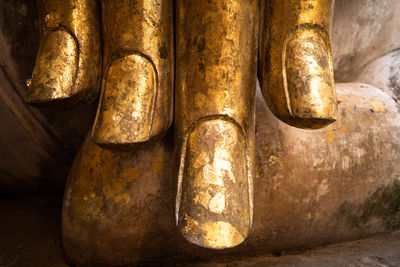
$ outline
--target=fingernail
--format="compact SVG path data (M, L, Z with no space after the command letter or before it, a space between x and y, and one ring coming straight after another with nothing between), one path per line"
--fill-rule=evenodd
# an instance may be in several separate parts
M301 29L292 34L287 42L284 75L284 79L286 95L289 110L291 114L291 121L298 126L306 128L321 128L333 122L337 119L337 109L334 80L331 59L325 41L317 29Z
M246 143L244 136L237 125L225 120L215 119L199 123L190 133L187 140L187 146L184 153L184 162L181 180L181 196L178 200L178 228L189 242L204 247L218 249L230 248L238 245L244 241L248 234L251 226L250 207Z
M45 104L52 101L71 97L74 89L74 81L77 69L77 46L75 41L69 33L61 30L51 32L40 45L38 55L30 84L28 84L28 95L27 102L31 104Z
M96 143L100 145L108 145L113 146L134 144L144 142L148 140L151 134L156 90L156 79L154 67L148 60L138 55L129 55L122 58L115 60L109 68L106 74L104 85L97 115L93 130L93 138Z

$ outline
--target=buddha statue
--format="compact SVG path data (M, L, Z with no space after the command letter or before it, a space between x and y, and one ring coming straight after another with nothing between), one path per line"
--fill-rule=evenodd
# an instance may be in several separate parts
M39 0L41 39L35 67L28 85L29 91L27 102L33 105L67 109L99 99L97 114L92 128L74 162L65 190L62 220L63 245L68 261L76 265L95 264L129 264L167 258L180 259L191 253L200 258L211 258L249 251L259 244L254 240L247 245L245 240L252 230L254 205L264 200L254 197L254 186L258 171L256 155L261 143L256 143L256 90L258 78L263 97L273 115L291 129L301 128L307 133L330 125L339 119L330 40L330 31L334 0L254 0L248 1L226 0L201 1L169 0L102 0L101 4L92 0ZM277 166L281 165L280 160L271 156L268 160ZM157 208L150 206L157 201Z

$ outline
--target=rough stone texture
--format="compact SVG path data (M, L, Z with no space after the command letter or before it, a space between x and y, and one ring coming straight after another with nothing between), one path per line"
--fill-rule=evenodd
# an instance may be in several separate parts
M390 52L400 48L400 18L400 1L396 0L336 0L332 27L331 31L333 60L335 73L335 79L340 82L346 82L352 79L354 71L372 61Z
M2 220L0 220L0 266L8 267L35 266L67 267L62 255L60 236L60 225L61 199L52 197L29 198L0 200L0 210L2 214ZM154 266L215 266L219 267L226 266L400 266L400 231L394 233L363 240L322 247L313 250L305 249L291 252L283 251L274 255L264 253L253 257L244 258L240 256L220 259L216 261L182 263L162 261Z
M351 84L337 84L337 92L339 103L339 121L325 129L314 131L302 130L290 127L273 118L264 105L258 101L257 153L260 170L259 180L255 182L255 238L260 243L279 250L288 247L303 247L314 246L318 244L362 237L374 232L390 231L399 227L399 215L400 200L398 193L400 182L400 168L398 164L400 148L399 132L400 128L400 116L395 101L381 90L365 84L355 83ZM264 225L258 231L257 225Z
M23 0L0 0L0 137L0 195L16 195L38 193L61 193L73 158L89 128L94 118L96 105L91 105L79 107L75 110L51 110L33 108L25 104L27 93L25 82L31 75L37 52L39 35L35 1Z
M390 235L386 235L369 239L338 244L320 248L313 250L287 254L283 253L278 253L279 256L266 255L241 259L232 259L212 262L196 263L191 264L191 266L201 267L204 266L227 267L257 266L382 266L400 266L400 256L398 240L400 237L400 232L395 232ZM185 266L185 264L177 264L177 266Z
M361 82L369 84L381 89L393 98L400 110L400 104L399 100L400 92L400 50L396 50L387 54L386 55L375 60L366 65L355 72L350 81Z
M39 36L37 17L37 9L35 1L25 0L0 0L0 91L3 98L0 103L3 114L0 118L0 122L4 131L0 145L0 190L2 194L41 193L55 191L60 192L72 160L92 123L95 113L96 103L91 105L67 111L38 109L24 105L27 92L25 81L31 75L37 52ZM354 81L354 73L359 73L361 68L367 63L400 47L400 14L400 2L396 0L356 0L352 1L342 0L336 0L332 29L332 47L334 60L335 76L338 81ZM21 160L25 166L20 165Z
M122 153L113 158L118 163L113 170L120 172L131 166L140 166L140 174L123 187L120 196L112 195L112 200L101 203L107 191L96 187L95 181L86 178L104 179L111 187L118 177L115 173L101 172L102 165L108 161L87 161L86 165L98 162L89 177L90 168L84 165L74 167L86 171L72 174L83 182L80 191L70 191L77 199L96 189L94 197L90 194L85 196L92 202L88 207L97 210L82 210L81 215L90 214L86 223L73 212L69 214L70 231L65 243L68 247L70 260L109 263L125 263L169 258L173 260L223 259L234 254L239 257L268 252L278 252L365 237L372 234L389 232L400 228L400 182L399 177L400 133L398 52L394 51L399 45L399 1L355 1L337 0L332 39L335 61L336 79L361 83L337 84L341 120L327 128L311 132L290 127L274 118L258 94L257 104L257 130L258 176L255 180L255 202L254 227L247 241L233 250L215 251L200 249L187 243L179 233L174 224L175 177L172 173L172 148L170 134L165 140L132 153ZM91 123L93 106L74 111L43 111L25 106L23 102L26 92L23 82L28 77L34 61L31 57L36 51L19 50L18 47L35 50L38 44L27 47L24 38L35 38L32 32L36 27L26 27L26 21L34 24L33 2L0 0L0 50L1 137L0 148L0 192L42 192L45 185L49 191L62 186L71 158ZM96 150L88 141L82 150ZM22 22L14 25L4 23L5 19ZM82 164L82 154L76 160L75 165ZM1 222L13 224L9 217ZM38 221L39 225L48 225L43 221ZM25 51L16 57L18 51ZM104 160L111 156L104 154ZM369 21L372 16L374 23Z
M0 222L0 266L7 267L34 266L41 266L64 267L68 266L64 261L62 254L60 229L61 207L61 199L58 197L35 197L37 198L0 199L0 209L2 216Z
M75 160L67 187L64 204L63 231L65 249L68 261L78 265L91 262L105 264L124 264L162 260L207 260L227 257L314 247L320 245L367 237L373 234L389 232L400 228L400 134L400 115L393 97L366 83L337 84L340 120L327 128L313 131L304 130L288 126L273 116L258 93L257 100L257 124L256 133L258 174L254 182L254 219L252 231L243 244L233 249L218 251L203 249L189 244L178 232L174 223L174 204L176 180L171 163L173 156L169 138L157 143L133 152L118 153L102 150L88 139Z

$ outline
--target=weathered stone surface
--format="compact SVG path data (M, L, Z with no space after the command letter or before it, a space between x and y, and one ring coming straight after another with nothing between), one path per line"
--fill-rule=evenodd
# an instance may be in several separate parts
M399 99L400 95L400 50L396 50L385 55L375 60L364 66L355 72L351 79L352 82L361 82L369 84L381 89L386 93L391 96L396 103L400 110L400 103Z
M400 48L400 18L400 1L394 0L354 0L350 1L346 0L336 0L335 5L333 21L331 30L333 61L336 80L340 82L347 82L352 79L353 73L358 69L372 61L390 52Z
M258 102L257 147L260 178L255 183L255 219L254 238L261 244L265 244L278 250L287 247L306 247L318 244L362 237L371 233L389 231L399 227L399 213L400 200L398 193L400 182L400 168L398 164L400 148L400 116L394 100L382 91L366 84L337 84L337 92L339 103L339 120L333 125L321 130L307 131L292 128L272 118L262 103ZM256 226L263 225L261 229Z
M30 78L37 53L39 34L37 19L36 1L22 0L0 0L0 137L0 195L16 195L38 193L61 193L73 158L77 150L80 146L94 118L96 105L90 105L67 111L34 108L26 104L27 91L25 80Z
M1 135L3 141L0 145L0 187L3 193L12 192L13 194L26 192L37 193L61 188L65 180L70 163L76 151L91 125L95 114L96 104L69 111L61 111L32 108L24 104L27 92L25 81L31 75L37 52L39 36L35 1L23 0L0 0L0 76L0 92L8 97L0 101L3 111L0 122L5 132ZM336 80L342 81L363 81L354 79L354 73L359 73L361 68L373 60L400 47L400 2L396 0L384 0L380 1L370 0L336 0L332 29L332 46ZM25 162L25 166L21 166L20 161ZM368 75L373 78L381 75ZM24 145L17 146L17 142Z
M68 267L62 255L60 238L61 200L57 197L35 197L28 198L0 200L0 208L3 216L0 222L0 266L39 266ZM349 266L400 266L400 260L399 250L400 244L400 231L389 234L382 235L368 239L321 247L314 250L304 249L293 251L283 251L274 255L264 253L255 257L234 257L219 259L215 261L195 262L161 262L153 266L213 266L221 267L232 266Z
M241 245L233 249L221 251L206 250L191 245L181 237L174 223L174 200L176 192L172 161L173 156L169 136L163 141L130 153L116 153L101 149L88 139L75 161L65 195L63 221L64 246L69 260L76 264L92 262L106 264L123 264L164 259L177 260L210 259L235 255L239 256L309 247L364 237L377 233L389 232L400 228L400 168L398 163L400 159L400 114L393 98L381 90L366 84L337 84L340 120L327 128L319 130L309 131L288 126L275 118L266 106L259 93L257 100L257 177L254 182L254 219L253 228L247 240Z
M400 227L399 208L400 203L399 166L400 149L399 80L399 52L387 53L400 47L399 30L400 4L397 0L373 1L355 1L337 0L332 33L332 39L336 76L339 80L365 83L337 84L341 119L328 128L311 132L290 127L276 120L258 95L257 120L258 177L255 181L255 208L253 229L248 239L238 248L225 251L204 250L188 244L180 235L174 224L175 183L171 137L132 153L99 152L99 148L87 141L76 159L67 190L64 214L64 233L65 247L70 260L77 263L90 262L117 264L162 259L206 259L221 258L231 255L241 256L317 245L364 237L375 233L391 231ZM62 187L69 162L91 123L93 106L74 111L42 111L24 106L25 92L24 79L28 78L33 67L37 47L34 6L30 1L0 1L0 29L0 95L1 131L0 184L1 192L39 192L47 185L48 191ZM111 164L115 164L112 172L103 172ZM27 21L33 24L27 29ZM14 19L19 22L12 25Z

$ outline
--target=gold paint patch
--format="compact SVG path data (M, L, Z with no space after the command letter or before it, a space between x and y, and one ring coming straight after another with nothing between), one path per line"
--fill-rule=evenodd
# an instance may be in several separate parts
M136 180L139 176L139 170L135 167L129 167L122 171L121 176L122 180L126 181L127 182L132 182Z
M184 234L190 233L194 235L198 235L200 231L198 222L189 216L187 215L186 214L184 219L186 223L185 227L183 231Z
M102 94L97 116L95 121L93 137L95 142L99 144L130 144L147 141L151 133L154 108L154 100L157 88L156 81L156 72L152 64L146 58L134 54L115 60L106 73Z
M204 191L201 191L197 193L194 199L194 201L196 204L200 204L204 207L207 208L211 198L212 198L208 190Z
M372 101L371 103L374 109L380 112L385 112L385 108L383 107L382 103L376 101Z
M217 213L221 213L224 211L225 207L225 196L222 192L218 192L209 202L208 207L211 212Z
M114 197L114 201L118 204L122 206L124 206L128 204L129 204L130 200L130 196L126 193L125 193L118 195Z
M73 96L74 80L76 74L77 64L77 57L78 49L75 41L71 35L64 31L54 31L47 36L45 41L42 41L34 71L33 70L31 86L29 89L28 102L31 103L42 103L53 100L67 98Z
M230 223L222 221L212 222L204 223L201 227L203 233L204 239L204 246L220 249L228 247L233 247L243 242L244 240L243 236L238 232L236 228L231 225Z
M325 133L325 138L328 143L329 143L336 139L336 136L333 130L329 128L328 128Z
M206 246L216 248L230 247L243 241L243 233L249 233L249 195L246 168L246 152L245 140L236 126L228 121L220 119L207 121L194 128L189 137L187 153L187 167L184 172L185 177L183 181L182 194L178 226L187 240L200 246ZM240 231L231 225L241 226ZM212 223L215 227L212 232Z
M164 163L164 159L162 155L160 155L156 157L155 158L152 166L152 170L159 171L163 170Z

